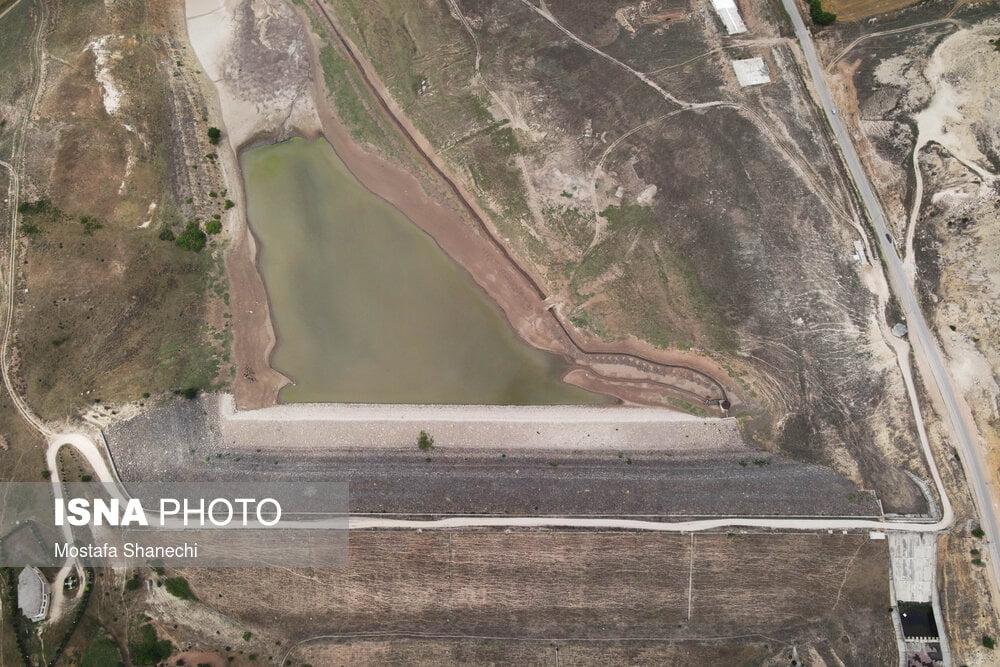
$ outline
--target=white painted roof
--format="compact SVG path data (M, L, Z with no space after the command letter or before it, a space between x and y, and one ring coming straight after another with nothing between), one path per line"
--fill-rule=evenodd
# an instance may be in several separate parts
M713 7L720 17L729 35L747 32L747 28L744 24L734 0L711 0Z
M739 84L743 87L762 84L770 82L769 71L767 65L761 57L731 61L734 70Z
M44 619L47 611L48 601L48 586L40 571L33 567L24 567L21 572L18 579L18 606L26 617L36 622Z

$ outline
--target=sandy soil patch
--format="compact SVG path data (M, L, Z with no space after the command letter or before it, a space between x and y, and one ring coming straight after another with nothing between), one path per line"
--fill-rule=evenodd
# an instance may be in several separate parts
M186 7L189 38L208 78L216 85L230 145L237 149L260 135L282 137L317 130L314 104L309 94L310 72L311 66L304 39L304 29L297 15L288 4L279 0L188 0Z

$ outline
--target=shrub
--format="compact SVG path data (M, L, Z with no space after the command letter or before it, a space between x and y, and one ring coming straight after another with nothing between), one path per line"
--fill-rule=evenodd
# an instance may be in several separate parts
M84 653L80 663L80 667L104 667L107 665L121 664L121 656L118 647L113 640L108 637L100 637L91 642Z
M178 237L175 242L178 247L195 252L200 252L205 246L207 237L200 227L197 221L189 221L186 226L184 232Z
M210 235L218 234L222 228L222 223L218 220L212 220L205 223L205 232Z
M92 236L94 231L103 227L101 223L89 216L84 216L79 219L80 224L83 226L85 236Z
M142 584L142 580L136 577L133 577L126 582L125 587L126 591L134 591L139 589Z
M181 390L174 390L175 395L179 395L186 399L191 400L197 397L199 390L197 387L188 387Z
M419 449L426 452L434 449L434 439L427 432L422 430L419 435L417 444Z
M207 131L207 135L211 144L216 145L219 143L222 134L220 129L215 127L209 127Z
M995 648L995 641L991 636L984 635L982 639L982 643L985 648L992 650Z
M971 533L974 537L979 538L983 538L985 535L985 533L981 527L977 527L971 531Z
M191 590L189 584L185 578L181 577L167 578L164 582L164 586L169 593L180 599L196 601L197 599Z
M231 200L229 199L225 199L224 208L226 210L228 210L234 207L235 207L235 203Z
M175 241L175 236L171 229L165 227L160 231L159 235L159 239L165 241Z
M50 200L47 198L42 198L34 201L25 201L20 203L18 207L18 212L22 214L37 214L48 213L54 210Z
M142 665L156 664L166 659L173 651L173 646L170 641L158 639L155 629L149 625L144 625L139 630L139 636L134 642L130 643L129 649L131 661L135 664Z

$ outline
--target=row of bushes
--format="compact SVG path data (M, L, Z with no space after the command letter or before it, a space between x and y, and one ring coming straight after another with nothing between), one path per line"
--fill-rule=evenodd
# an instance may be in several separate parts
M6 613L10 617L11 629L14 634L18 649L26 667L31 667L33 663L25 641L25 634L24 621L18 607L17 583L18 575L16 568L5 567L1 569L6 583Z
M72 618L72 623L65 634L60 641L49 664L54 667L68 644L87 609L93 586L94 580L94 567L86 567L85 572L83 586L83 593Z
M207 241L207 234L219 234L223 228L220 220L211 220L206 223L203 231L198 220L190 220L180 235L176 236L169 227L164 227L159 234L160 239L166 241L174 241L177 246L183 249L199 253L205 246Z

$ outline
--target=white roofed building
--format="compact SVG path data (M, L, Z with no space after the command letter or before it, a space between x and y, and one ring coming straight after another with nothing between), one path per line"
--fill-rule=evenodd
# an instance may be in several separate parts
M24 615L33 622L38 622L45 619L49 601L49 588L48 583L40 571L33 567L24 567L18 578L18 605Z
M719 16L726 29L727 33L731 35L747 32L747 29L744 23L734 0L712 0L712 4L714 9Z

